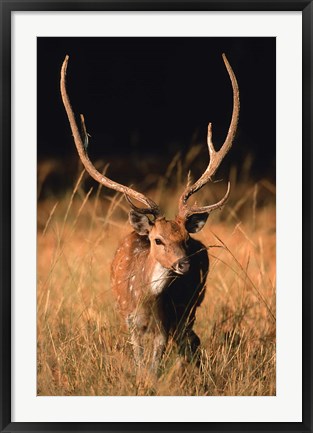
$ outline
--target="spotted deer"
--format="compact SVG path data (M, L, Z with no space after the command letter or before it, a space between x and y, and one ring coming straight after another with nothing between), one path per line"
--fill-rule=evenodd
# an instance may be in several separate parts
M129 221L133 231L121 242L113 260L111 272L111 286L121 313L128 326L136 362L140 364L148 357L152 372L157 373L167 342L170 337L177 343L179 353L189 361L194 359L198 364L200 341L193 329L197 309L204 299L206 278L209 270L209 261L207 251L204 245L189 235L199 232L205 224L210 213L222 207L228 199L230 191L230 181L223 198L216 203L204 206L188 205L188 199L210 181L231 147L235 136L239 115L239 90L235 75L224 53L223 58L232 85L233 95L233 110L229 129L225 141L219 151L215 150L212 140L212 124L208 125L207 139L209 156L208 166L199 179L193 184L188 183L179 199L177 216L172 220L167 220L156 203L145 195L110 179L97 171L88 156L86 142L88 138L82 114L82 135L79 131L66 89L66 74L69 56L64 59L61 71L61 94L79 156L87 172L98 182L106 187L124 194L130 206ZM132 200L145 206L137 207Z

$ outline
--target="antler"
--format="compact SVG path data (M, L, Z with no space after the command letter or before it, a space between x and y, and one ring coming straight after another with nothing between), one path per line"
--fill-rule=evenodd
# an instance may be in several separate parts
M142 194L128 187L113 181L99 172L94 166L90 160L87 154L88 135L87 134L84 122L84 118L81 114L82 128L85 132L84 143L81 137L69 99L66 88L66 74L69 56L66 54L61 70L61 75L60 86L63 103L68 117L74 140L80 159L88 173L99 183L109 188L122 193L127 197L130 204L137 212L148 213L154 215L156 218L160 213L159 206L149 198ZM130 198L134 199L144 204L148 208L137 208L130 200Z
M223 52L222 56L231 81L233 92L233 111L230 125L226 139L219 151L215 151L212 140L212 124L208 123L208 128L207 141L209 153L209 163L205 171L199 179L191 186L188 185L179 199L179 214L184 217L191 214L209 212L222 206L228 198L230 191L230 182L228 182L227 192L223 198L218 202L209 206L197 207L198 206L187 207L187 201L190 196L199 190L210 180L217 170L223 159L231 147L234 139L238 123L240 103L239 98L239 90L237 81L234 73L224 53Z

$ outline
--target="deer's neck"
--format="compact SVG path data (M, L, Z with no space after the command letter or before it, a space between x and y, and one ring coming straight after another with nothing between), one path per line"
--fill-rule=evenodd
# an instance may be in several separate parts
M164 289L168 283L170 271L166 268L165 268L149 254L148 259L148 264L150 271L148 276L149 280L148 282L151 292L151 294L156 295L160 294Z

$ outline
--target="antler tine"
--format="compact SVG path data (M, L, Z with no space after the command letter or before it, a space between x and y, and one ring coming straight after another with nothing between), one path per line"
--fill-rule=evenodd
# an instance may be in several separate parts
M197 213L208 212L220 207L225 203L229 195L230 189L230 184L228 184L228 188L224 197L218 202L212 205L201 207L192 206L194 207L188 209L187 202L190 196L202 188L213 176L231 147L235 136L238 122L240 105L238 84L234 73L224 53L223 52L222 57L229 75L231 81L233 92L233 109L231 121L227 136L222 146L219 151L215 150L212 140L212 125L210 122L208 125L207 141L209 154L209 163L206 169L199 179L192 186L187 186L180 198L179 203L179 212L182 216L192 213Z
M69 99L66 88L66 74L69 57L67 54L62 65L61 72L60 86L63 103L68 117L74 140L80 159L88 173L99 183L109 188L122 193L144 204L148 208L147 211L152 211L149 213L155 214L159 212L159 206L154 201L142 194L128 187L118 183L101 174L94 166L88 157L86 148L82 140Z
M227 190L223 198L219 201L213 204L208 206L204 206L200 207L195 205L196 206L187 207L187 205L184 209L183 215L186 217L193 214L199 214L207 212L210 212L216 209L220 209L226 202L228 199L230 192L230 182L228 182L227 186Z
M155 209L150 207L151 208L140 208L134 205L130 198L126 193L125 196L125 197L131 208L135 211L142 214L147 215L154 215L152 216L156 219L159 215L160 217L160 210L159 208Z

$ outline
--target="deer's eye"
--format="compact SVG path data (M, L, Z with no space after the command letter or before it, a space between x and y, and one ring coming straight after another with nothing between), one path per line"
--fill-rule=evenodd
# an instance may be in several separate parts
M159 245L164 245L164 244L161 239L157 238L156 237L155 242L158 246Z

